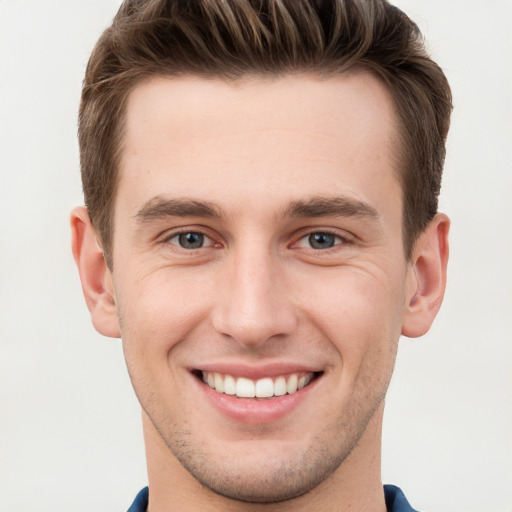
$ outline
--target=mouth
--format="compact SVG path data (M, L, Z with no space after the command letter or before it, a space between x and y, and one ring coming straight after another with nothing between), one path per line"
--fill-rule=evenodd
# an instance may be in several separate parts
M237 376L216 372L194 370L192 373L206 385L217 393L245 399L271 399L288 395L292 395L311 384L316 379L320 376L322 372L298 372L281 375L260 378L256 380L242 376Z

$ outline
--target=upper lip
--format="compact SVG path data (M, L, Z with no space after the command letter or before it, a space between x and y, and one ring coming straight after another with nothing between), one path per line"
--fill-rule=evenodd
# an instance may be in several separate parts
M322 369L308 365L293 363L271 363L256 365L249 365L245 363L225 362L209 363L201 365L190 367L190 371L200 371L209 373L213 372L230 375L234 377L244 377L255 380L267 377L275 377L295 373L317 373L323 371Z

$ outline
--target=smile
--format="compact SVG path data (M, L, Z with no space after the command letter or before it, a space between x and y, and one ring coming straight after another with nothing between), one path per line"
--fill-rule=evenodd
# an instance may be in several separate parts
M316 372L306 372L294 373L273 377L267 377L254 380L244 377L237 377L227 374L223 374L216 372L209 372L203 371L201 374L202 381L218 393L235 396L242 398L269 398L283 396L287 394L293 394L305 387L315 378Z

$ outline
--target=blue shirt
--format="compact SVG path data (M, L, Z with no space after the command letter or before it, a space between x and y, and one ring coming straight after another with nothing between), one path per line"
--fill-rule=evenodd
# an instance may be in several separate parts
M388 512L418 512L410 506L402 491L398 487L391 485L385 485L384 488L386 507ZM146 487L139 492L130 508L129 508L127 512L146 512L148 501L148 488Z

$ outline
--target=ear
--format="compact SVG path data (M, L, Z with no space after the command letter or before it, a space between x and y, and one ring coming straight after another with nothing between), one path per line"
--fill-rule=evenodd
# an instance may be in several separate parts
M439 309L443 299L446 283L446 274L449 251L448 236L450 222L447 216L443 214L437 214L432 220L416 242L413 254L411 258L408 278L405 313L402 324L402 334L409 337L418 337L428 332Z
M72 251L78 268L84 296L95 328L99 333L109 337L120 338L120 333L112 275L107 266L102 250L97 241L97 235L90 221L87 211L84 207L77 207L71 212Z

